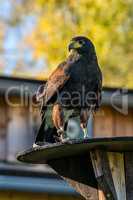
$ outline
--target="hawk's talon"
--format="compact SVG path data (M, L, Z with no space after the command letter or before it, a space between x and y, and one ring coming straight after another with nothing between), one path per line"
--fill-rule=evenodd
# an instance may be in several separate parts
M54 136L55 142L61 142L61 138L57 136Z
M63 132L64 134L64 129L65 128L61 127L57 130L57 133L61 135Z
M66 143L71 139L67 138L65 138L61 140L62 143Z

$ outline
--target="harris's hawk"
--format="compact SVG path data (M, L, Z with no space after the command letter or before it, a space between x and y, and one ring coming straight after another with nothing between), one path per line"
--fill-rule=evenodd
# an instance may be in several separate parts
M41 101L42 107L41 105L42 122L37 135L35 143L36 144L40 145L48 142L52 143L59 139L63 142L64 133L69 118L76 116L80 116L80 124L83 129L86 128L88 119L91 112L95 111L99 108L101 100L102 82L102 74L98 64L95 48L92 42L87 38L83 36L77 36L72 39L68 47L69 55L64 62L61 63L50 76L47 81L45 85L40 86L36 94L36 100Z

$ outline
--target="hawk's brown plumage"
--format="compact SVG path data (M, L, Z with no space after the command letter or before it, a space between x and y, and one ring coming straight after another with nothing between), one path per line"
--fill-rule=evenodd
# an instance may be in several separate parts
M98 64L94 46L90 40L83 36L79 36L72 39L72 40L69 46L70 55L64 62L60 64L57 68L51 75L45 85L39 89L36 95L37 100L42 100L42 124L39 130L38 135L36 139L36 143L44 141L43 140L44 137L46 141L53 141L53 139L48 139L50 134L51 134L50 138L54 135L56 129L61 130L63 129L66 122L65 113L66 110L71 110L72 115L80 115L81 122L81 126L84 128L87 124L88 119L90 112L99 108L101 100L102 80L102 75Z
M57 130L58 130L62 129L63 131L64 123L64 116L63 109L61 105L62 104L57 103L55 104L54 104L52 112L52 117L53 123Z

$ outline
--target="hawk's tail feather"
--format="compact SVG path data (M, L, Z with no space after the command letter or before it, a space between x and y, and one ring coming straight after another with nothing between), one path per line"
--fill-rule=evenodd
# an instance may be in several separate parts
M55 127L47 127L46 124L46 119L44 118L38 131L37 136L35 142L35 144L41 146L48 143L54 143L55 141L54 135L58 134L57 133L57 131Z

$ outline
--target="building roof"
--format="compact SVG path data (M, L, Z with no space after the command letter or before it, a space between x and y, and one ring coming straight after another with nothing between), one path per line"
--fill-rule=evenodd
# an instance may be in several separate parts
M53 169L45 165L39 165L35 167L32 167L35 165L28 165L16 163L4 163L0 162L0 191L7 190L34 192L38 192L54 194L74 195L78 195L73 188L68 185L64 180L60 178L58 174L56 174Z
M30 177L14 176L0 175L0 191L7 190L7 191L11 190L29 192L40 192L54 194L74 195L78 195L73 188L72 188L64 181L60 179L45 178L35 177Z

